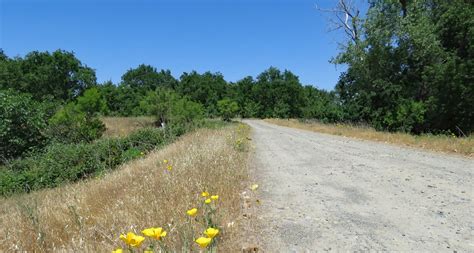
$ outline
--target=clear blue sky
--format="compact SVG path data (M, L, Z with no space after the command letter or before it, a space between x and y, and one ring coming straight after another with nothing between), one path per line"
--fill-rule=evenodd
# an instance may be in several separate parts
M100 82L108 80L119 82L122 74L128 69L143 63L152 65L159 69L170 69L176 77L191 70L221 72L228 81L236 81L248 75L254 76L271 66L290 70L300 77L301 82L329 90L333 88L343 67L334 65L328 62L337 52L339 33L328 33L327 19L314 8L316 3L323 7L328 7L334 4L334 0L171 0L164 1L154 0L84 0L1 0L0 46L8 56L23 56L32 50L51 51L58 49L73 51L82 62L95 69Z

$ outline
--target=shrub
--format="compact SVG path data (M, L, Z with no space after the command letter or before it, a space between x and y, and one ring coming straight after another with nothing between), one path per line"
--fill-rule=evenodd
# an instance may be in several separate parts
M91 88L86 90L82 96L78 97L76 102L71 102L67 104L57 112L49 121L49 125L47 133L50 138L61 143L70 143L89 142L100 138L106 129L104 124L98 117L99 114L103 114L107 112L107 107L105 99L102 97L97 88Z
M149 92L145 98L140 103L141 108L149 114L157 117L158 123L165 123L167 131L173 136L178 136L190 130L194 127L201 124L204 118L204 110L201 104L191 101L186 97L182 97L174 91L167 89L158 89L154 92Z
M13 161L0 170L0 195L6 195L18 192L27 192L49 187L55 187L68 182L72 182L100 174L105 171L115 168L122 163L129 160L137 158L159 146L163 145L169 140L171 136L166 137L162 129L151 128L149 129L141 129L127 137L123 138L118 138L102 139L92 143L69 144L57 143L49 145L43 153L25 159Z
M21 156L26 152L43 147L47 142L47 138L41 131L47 126L48 111L46 105L32 100L30 96L25 94L21 94L8 90L0 90L0 163L6 160Z
M217 102L218 112L219 110L219 116L221 116L224 121L230 121L231 118L235 117L238 111L239 111L239 107L237 103L231 100L231 99L226 98Z
M99 114L107 114L108 110L106 101L99 91L98 88L92 87L94 88L87 89L82 96L78 97L77 100L77 106L79 111L86 113L86 115L90 117L95 116Z
M61 143L70 143L89 142L101 137L105 130L105 126L102 121L96 117L92 117L85 112L81 111L77 105L73 103L69 103L57 112L49 121L47 133L50 138Z

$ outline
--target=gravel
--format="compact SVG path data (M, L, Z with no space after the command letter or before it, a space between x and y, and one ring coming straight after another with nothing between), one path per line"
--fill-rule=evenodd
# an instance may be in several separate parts
M250 120L244 121L253 128L254 160L254 172L259 185L258 194L262 204L258 207L257 218L262 226L259 240L264 251L271 252L358 251L426 251L449 252L474 252L473 182L474 160L458 156L448 155L386 144L323 134L277 126L261 121Z

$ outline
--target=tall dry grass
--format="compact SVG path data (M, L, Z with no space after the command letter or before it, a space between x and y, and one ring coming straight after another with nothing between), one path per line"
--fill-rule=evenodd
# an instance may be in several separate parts
M357 138L365 140L371 140L412 147L426 149L434 151L459 154L470 157L474 157L474 137L458 138L453 136L433 135L423 135L417 136L404 133L393 133L376 131L375 129L368 127L355 126L346 124L325 124L314 122L308 123L304 123L294 119L289 120L275 119L265 119L265 121L277 125L330 134Z
M104 136L109 137L122 137L127 135L136 130L141 128L153 126L154 120L152 117L141 116L143 117L102 117L101 119L104 123L106 127L106 132L105 130Z
M138 233L147 227L163 227L168 233L164 240L165 246L180 252L187 243L190 251L199 251L192 238L184 238L183 229L188 226L186 210L195 207L200 207L203 199L199 194L204 190L220 195L217 204L217 220L221 228L218 249L223 252L234 252L240 250L241 212L241 191L248 186L247 149L248 142L245 136L249 135L249 127L233 126L214 130L202 129L184 136L164 149L153 152L144 158L134 161L100 178L95 179L54 189L45 190L0 200L0 252L16 251L41 252L107 252L120 247L125 248L123 243L119 238L119 234L131 231ZM205 226L196 222L191 235L196 238L201 236ZM168 171L163 163L164 158L169 160L173 170ZM243 144L237 140L244 140Z

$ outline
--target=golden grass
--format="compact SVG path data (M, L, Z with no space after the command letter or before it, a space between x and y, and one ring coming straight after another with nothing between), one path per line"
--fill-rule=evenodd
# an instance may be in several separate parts
M240 192L249 185L247 164L249 151L240 144L236 145L238 138L247 142L249 127L233 125L216 130L201 129L182 137L176 142L141 159L132 162L100 178L56 188L0 199L0 252L11 251L46 252L107 252L120 247L125 249L123 242L119 238L119 234L131 231L138 233L147 227L163 227L168 233L164 240L166 246L177 251L198 251L197 245L189 238L184 238L183 229L188 226L186 210L196 207L200 209L203 199L200 195L201 191L207 190L212 194L218 194L217 213L220 230L218 249L223 252L234 252L240 250L240 221L242 214ZM195 222L192 233L193 238L201 236L205 228L202 224ZM168 160L173 169L169 172L163 162L164 158ZM226 226L231 222L235 222L233 226Z
M105 137L121 137L125 136L138 129L149 126L153 126L154 120L152 117L148 117L142 116L144 117L106 117L100 118L106 126L106 130L104 134Z
M439 135L423 135L417 136L404 133L393 133L376 131L372 128L366 127L355 126L344 124L336 124L308 123L303 123L294 119L289 120L275 119L265 119L265 121L277 125L289 127L335 135L358 138L360 139L377 141L406 146L431 150L433 151L459 154L470 157L474 157L474 137L461 138Z

